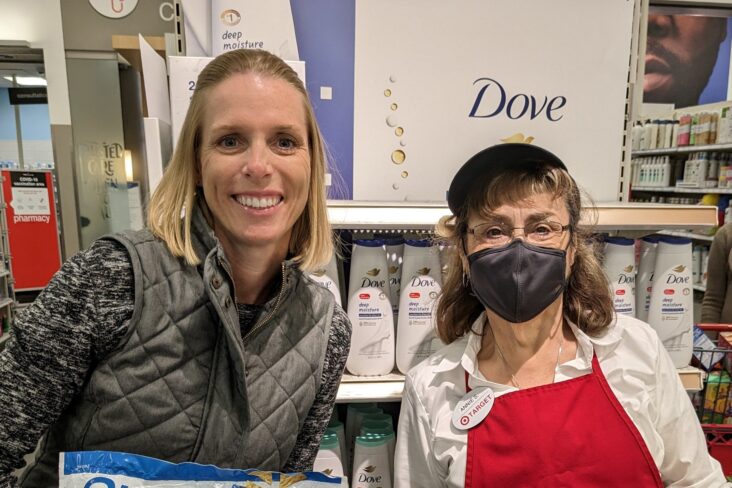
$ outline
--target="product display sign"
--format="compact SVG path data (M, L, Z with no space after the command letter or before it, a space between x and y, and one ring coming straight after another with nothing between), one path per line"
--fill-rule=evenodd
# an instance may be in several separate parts
M61 261L52 178L51 171L40 171L3 170L3 196L7 204L5 209L8 228L9 249L16 291L40 289L46 286L53 275L61 267Z
M562 158L577 181L597 201L617 200L622 154L625 106L631 44L634 2L623 0L578 2L570 0L546 2L531 0L462 0L448 3L435 0L356 0L353 189L354 200L444 201L448 184L462 163L483 148L497 143L530 141L547 148Z
M211 0L212 8L211 23L211 38L212 55L216 56L224 52L240 48L253 49L263 49L271 52L286 60L300 60L299 56L294 27L291 8L289 0L268 0L264 2L257 0Z
M191 98L195 89L197 79L199 74L203 69L213 58L209 57L180 57L172 56L168 58L169 68L170 101L173 138L173 148L176 143L185 118ZM287 61L288 65L292 68L305 83L305 63L301 61Z

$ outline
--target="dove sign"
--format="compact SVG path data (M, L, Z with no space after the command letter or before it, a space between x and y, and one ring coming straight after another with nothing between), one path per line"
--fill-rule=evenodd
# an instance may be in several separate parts
M489 118L497 116L503 113L510 119L515 120L527 117L531 120L544 117L551 122L556 122L562 119L564 115L561 111L567 103L567 98L561 95L550 97L546 95L540 96L522 93L510 94L498 80L485 77L476 79L472 84L478 89L468 117L475 118Z

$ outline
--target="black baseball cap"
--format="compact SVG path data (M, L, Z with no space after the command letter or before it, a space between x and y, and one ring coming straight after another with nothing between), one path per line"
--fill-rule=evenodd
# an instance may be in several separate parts
M485 184L498 174L510 167L519 168L524 168L529 171L545 168L558 168L567 171L565 164L554 154L538 146L524 143L505 143L489 147L472 156L456 173L449 187L447 198L448 205L452 213L456 215L463 205L474 184L478 182Z

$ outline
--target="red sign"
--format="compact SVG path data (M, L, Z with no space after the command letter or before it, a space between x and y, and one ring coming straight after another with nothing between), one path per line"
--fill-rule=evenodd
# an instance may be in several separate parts
M366 293L362 293L360 294L359 295L359 299L364 300L370 299L370 294Z
M8 230L9 252L11 260L11 267L16 291L43 289L61 265L61 260L52 177L49 171L2 170L3 181L2 186Z
M664 292L665 295L671 295L675 294L675 291L672 289L665 289Z
M414 299L419 298L420 298L420 293L418 292L410 292L409 297Z
M619 289L615 291L616 295L625 295L626 291L623 289Z

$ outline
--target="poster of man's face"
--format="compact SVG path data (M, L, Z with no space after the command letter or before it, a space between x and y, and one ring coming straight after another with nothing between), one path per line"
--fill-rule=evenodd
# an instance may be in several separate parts
M732 11L713 12L674 8L662 7L651 7L648 20L643 102L648 103L672 103L678 108L728 100L731 28Z

